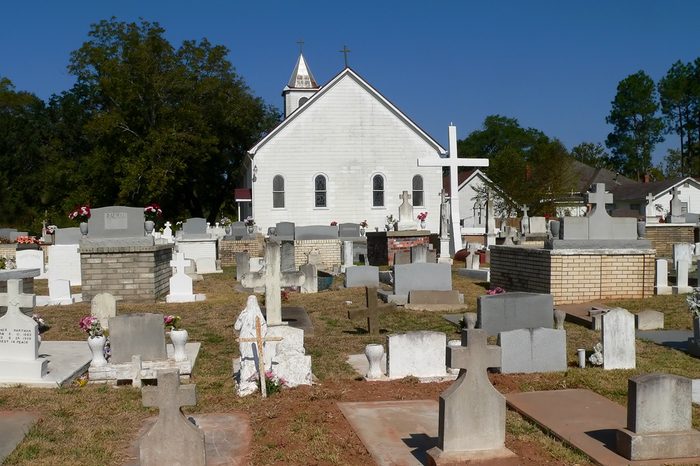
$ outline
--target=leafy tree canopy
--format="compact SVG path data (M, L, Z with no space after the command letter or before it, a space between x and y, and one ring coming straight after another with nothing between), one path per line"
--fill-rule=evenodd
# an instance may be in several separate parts
M491 160L486 172L495 185L501 189L504 195L501 205L496 208L502 212L512 211L524 204L529 205L531 214L551 214L555 213L554 198L569 193L575 186L575 176L571 167L571 159L562 143L555 139L551 139L539 130L521 127L517 120L499 115L486 116L482 129L473 132L459 143L459 153L471 157L482 157Z

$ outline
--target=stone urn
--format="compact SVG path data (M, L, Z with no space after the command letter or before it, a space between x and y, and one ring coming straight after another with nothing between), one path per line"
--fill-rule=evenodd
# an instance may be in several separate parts
M88 232L88 223L86 222L80 222L79 227L82 236L87 236Z
M94 367L99 367L107 365L107 361L104 354L104 350L106 343L106 337L103 335L97 336L88 337L87 342L89 347L92 354L92 359L90 365Z
M169 332L169 336L171 341L173 345L174 350L173 357L175 361L179 362L187 360L187 355L185 349L188 338L188 334L187 330L183 329L177 330L174 329Z
M384 354L384 348L382 344L368 344L365 348L365 354L367 358L369 363L369 367L366 376L367 379L378 379L382 377L383 373L381 365L381 360Z
M550 231L554 239L559 239L560 229L560 221L556 220L551 220L550 223Z
M423 231L424 230L426 226L426 222L424 221L420 221L420 227Z
M155 226L155 222L151 220L146 220L144 224L145 231L147 235L151 235L153 232Z

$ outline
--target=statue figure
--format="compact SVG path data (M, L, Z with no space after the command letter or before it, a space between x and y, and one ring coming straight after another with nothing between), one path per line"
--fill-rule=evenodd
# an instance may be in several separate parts
M238 396L245 396L254 393L258 388L258 363L259 363L257 346L255 342L251 341L239 342L240 360L240 368L238 384ZM239 339L253 340L257 337L256 330L256 318L260 319L261 327L261 333L260 337L264 339L267 332L267 324L259 306L255 294L248 297L245 309L242 311L235 322L234 329L239 332ZM259 377L264 377L264 374L260 374Z

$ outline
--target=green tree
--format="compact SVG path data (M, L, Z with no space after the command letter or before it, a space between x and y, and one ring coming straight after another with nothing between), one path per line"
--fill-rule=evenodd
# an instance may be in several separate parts
M653 80L641 70L623 79L617 86L617 93L612 103L611 113L606 118L607 123L613 125L613 130L606 139L606 144L613 154L611 158L613 168L629 177L640 180L643 174L649 171L651 167L651 157L654 146L663 140L662 134L664 127L662 119L656 116L658 108L656 89Z
M76 85L60 99L59 106L68 105L72 108L57 110L72 112L75 102L82 107L84 140L73 139L77 149L72 159L78 180L89 180L81 195L94 205L118 203L141 206L153 201L159 202L169 217L203 216L214 222L226 200L231 196L246 151L280 119L278 113L253 95L227 59L228 50L224 46L213 45L206 40L184 42L177 50L164 37L165 31L156 22L124 23L111 18L93 25L89 33L89 40L71 55L69 71L76 76ZM88 154L80 153L85 144Z
M660 98L661 108L666 124L666 133L678 133L680 145L680 174L698 174L698 167L695 160L698 155L694 153L697 148L698 135L697 131L698 126L695 120L695 114L699 96L694 95L694 88L697 87L694 80L692 63L685 64L678 60L672 66L667 73L658 83L658 90Z
M571 155L574 159L595 168L608 168L610 165L610 154L608 154L603 145L599 143L584 142L572 148Z
M575 176L571 167L571 159L562 143L555 139L551 139L542 132L532 128L522 128L516 119L495 115L486 117L481 130L474 131L459 143L459 153L471 157L483 157L491 160L486 172L488 176L504 195L503 205L497 206L501 212L511 211L526 203L531 209L531 214L554 214L556 198L570 192L575 186Z
M4 225L26 228L30 226L32 231L36 232L41 221L41 212L39 199L37 194L40 189L40 173L42 168L41 149L46 133L45 111L43 102L32 93L16 91L11 81L6 78L0 78L0 217Z

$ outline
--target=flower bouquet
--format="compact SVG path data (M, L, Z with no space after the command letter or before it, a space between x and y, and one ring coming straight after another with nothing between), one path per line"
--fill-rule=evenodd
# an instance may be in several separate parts
M102 328L98 318L93 316L85 316L80 320L79 325L81 329L87 333L90 338L104 336L104 329Z
M83 206L78 206L72 211L68 215L69 220L75 220L81 223L86 222L91 216L91 208L87 205L81 205Z
M177 315L168 315L164 316L164 323L167 330L180 330L181 324L181 317Z
M427 218L428 213L426 212L422 212L418 214L417 219L421 222L425 222Z
M152 203L144 207L144 216L146 220L154 221L155 222L158 218L162 217L162 211L158 203Z

